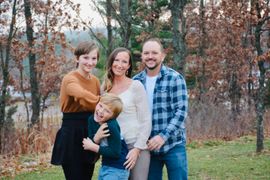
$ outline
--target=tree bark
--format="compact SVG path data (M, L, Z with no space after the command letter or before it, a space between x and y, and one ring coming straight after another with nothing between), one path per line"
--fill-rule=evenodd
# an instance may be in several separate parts
M129 48L130 45L129 44L131 33L131 16L129 12L129 8L131 4L131 1L129 0L120 0L120 14L123 27L122 26L122 31L121 35L122 39L122 46L128 48Z
M34 43L34 37L33 24L31 10L31 5L30 0L24 0L24 11L26 22L26 33L28 42L29 50L28 58L29 58L30 75L31 95L32 104L32 108L31 125L32 125L36 124L39 120L40 106L40 99L38 82L37 78L36 61L36 56L34 52L33 53Z
M6 117L6 111L5 113L7 97L6 96L7 91L7 87L9 83L9 69L10 55L12 39L13 39L14 28L16 21L16 4L17 0L14 0L13 4L12 13L12 20L10 24L10 29L6 45L4 48L0 42L1 56L1 66L3 79L2 86L2 90L0 98L0 152L1 154L4 145L1 143L4 141L2 141L4 134L3 135L4 129L4 124ZM4 56L3 49L5 49L5 58Z
M28 128L30 124L29 111L28 102L24 88L23 83L24 79L23 81L24 77L23 79L23 71L24 70L20 69L20 86L24 101L24 106L26 110L26 118Z
M199 100L201 100L202 95L205 93L206 89L206 85L205 61L205 57L206 39L207 33L206 35L205 22L205 11L204 0L200 0L200 43L198 55L200 56L202 60L201 73L200 77L199 78Z
M263 128L264 130L263 123L263 118L265 110L264 100L265 94L265 86L264 88L265 80L265 73L264 62L259 60L258 65L260 73L259 80L259 88L256 95L257 96L255 104L256 108L257 120L257 139L256 150L257 152L261 152L264 148L264 135ZM257 1L258 0L256 0L251 3L256 6L255 7L257 12L257 15L260 20L258 22L255 27L255 47L257 52L257 56L263 55L263 51L261 47L261 37L262 27L263 25L266 21L266 19L262 19L261 15L260 14L261 10Z
M184 15L184 8L187 3L187 1L185 0L171 0L170 7L172 16L173 36L173 60L175 65L177 69L175 69L183 74L184 74L185 59L187 54L186 49L186 44L185 40L186 32L186 19Z
M112 51L112 28L111 24L112 16L112 5L111 0L107 0L106 6L108 7L106 7L107 11L107 28L108 42L107 57L109 56L109 55Z
M230 76L229 83L229 96L231 103L231 110L232 112L231 117L235 122L237 119L237 117L240 111L240 103L241 93L241 89L238 83L238 79L237 70L233 70L233 72L230 72L229 75Z

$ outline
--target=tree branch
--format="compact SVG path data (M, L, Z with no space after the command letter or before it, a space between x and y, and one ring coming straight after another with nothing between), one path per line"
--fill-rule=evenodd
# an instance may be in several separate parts
M91 0L91 2L92 2L94 6L97 10L101 17L104 24L105 26L106 24L106 22L102 15L103 14L104 14L97 4L94 0Z
M4 59L3 50L2 42L0 40L0 51L1 65L2 70L4 66L3 67L4 63Z
M98 40L98 42L102 47L102 49L103 47L106 52L107 50L107 49L105 45L103 43L97 36L94 32L92 28L90 26L86 25L88 28L91 34L96 40L97 42Z

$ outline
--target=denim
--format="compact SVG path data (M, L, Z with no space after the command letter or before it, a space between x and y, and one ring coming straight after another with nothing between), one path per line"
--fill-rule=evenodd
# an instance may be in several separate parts
M120 169L112 167L106 166L102 166L99 171L99 173L98 180L128 180L129 175L129 171L125 169Z
M187 158L185 144L178 144L167 152L168 153L157 155L152 154L151 157L148 180L162 180L162 170L164 165L166 166L168 175L168 180L187 180L188 178L187 165Z

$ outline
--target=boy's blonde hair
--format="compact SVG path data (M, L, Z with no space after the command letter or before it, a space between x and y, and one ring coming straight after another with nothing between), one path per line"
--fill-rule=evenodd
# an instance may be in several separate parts
M116 118L121 112L123 107L123 104L121 100L118 96L111 93L106 93L102 95L100 99L100 102L108 106L113 113L113 114L112 118Z

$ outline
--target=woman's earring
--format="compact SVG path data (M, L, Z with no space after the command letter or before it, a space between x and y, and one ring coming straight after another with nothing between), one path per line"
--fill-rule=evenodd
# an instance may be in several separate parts
M127 70L125 74L128 75L128 71Z

